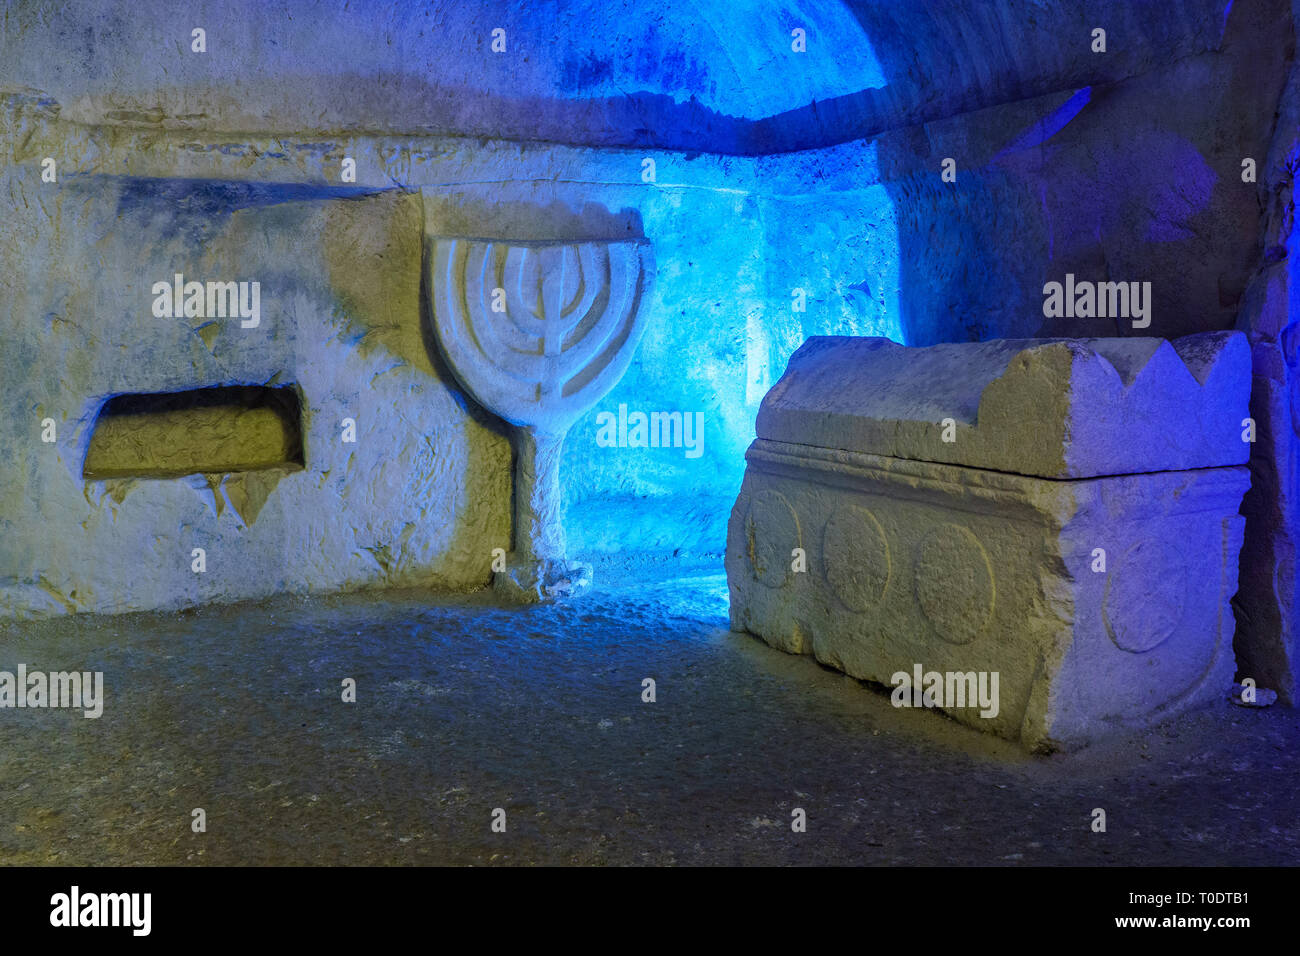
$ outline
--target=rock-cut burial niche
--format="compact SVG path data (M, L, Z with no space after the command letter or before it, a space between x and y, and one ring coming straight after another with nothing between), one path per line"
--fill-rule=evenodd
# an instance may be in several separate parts
M127 477L168 478L198 473L231 473L273 468L301 468L305 462L302 439L300 396L297 387L236 386L204 388L177 392L117 395L104 403L97 417L83 466L83 479L92 480Z

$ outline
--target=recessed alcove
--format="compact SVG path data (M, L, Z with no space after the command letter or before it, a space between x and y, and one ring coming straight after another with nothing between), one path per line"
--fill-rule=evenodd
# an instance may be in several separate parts
M92 480L129 477L168 478L198 473L233 473L275 468L301 468L304 463L300 401L297 387L227 386L158 393L131 393L114 396L104 403L96 420L83 465L83 479Z

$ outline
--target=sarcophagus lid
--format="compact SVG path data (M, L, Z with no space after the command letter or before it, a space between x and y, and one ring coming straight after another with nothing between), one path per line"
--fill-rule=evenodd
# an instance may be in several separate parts
M811 337L793 354L784 375L763 400L757 419L758 438L919 461L931 461L1047 478L1071 479L1244 464L1249 459L1251 358L1247 340L1241 332L1213 332L1169 340L1150 337L1075 339L1021 339L906 347L881 337Z

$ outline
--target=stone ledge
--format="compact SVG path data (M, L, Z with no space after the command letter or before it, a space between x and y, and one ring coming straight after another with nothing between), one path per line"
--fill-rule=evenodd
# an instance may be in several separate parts
M1217 332L1184 337L1172 343L1157 338L1005 340L908 348L883 338L824 336L810 338L792 357L785 374L764 399L756 421L759 438L1051 478L1077 478L1243 464L1249 459L1249 445L1241 439L1242 421L1249 415L1250 349L1243 333Z

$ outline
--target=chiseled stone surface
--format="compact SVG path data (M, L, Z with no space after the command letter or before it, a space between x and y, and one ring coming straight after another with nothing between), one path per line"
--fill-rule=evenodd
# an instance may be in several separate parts
M786 373L764 400L756 421L759 438L925 461L942 462L1051 478L1074 478L1244 464L1251 449L1242 439L1244 404L1236 399L1249 393L1250 351L1244 334L1223 332L1189 336L1170 342L1155 338L1059 340L1002 340L908 348L883 338L812 337L792 356Z
M833 104L809 88L809 107L753 122L746 151L821 144L824 148L750 156L717 155L737 144L732 108L702 124L676 124L698 80L674 72L679 52L670 30L661 94L592 100L511 70L488 78L462 69L455 78L524 99L428 98L420 74L447 75L420 36L425 13L370 17L359 30L298 33L288 0L235 23L218 4L189 8L209 30L209 53L150 59L141 52L187 35L144 5L113 4L119 15L94 17L50 3L29 4L11 23L0 65L0 192L16 204L53 206L77 177L137 177L136 198L155 190L159 207L176 201L175 179L245 181L258 190L338 188L344 158L356 159L356 189L423 190L427 236L538 236L538 213L553 214L558 238L589 234L593 211L617 220L618 236L643 235L654 244L659 276L650 324L626 376L570 430L563 447L568 544L581 555L623 563L632 555L717 554L760 400L809 335L878 335L918 344L979 339L1115 334L1114 319L1044 319L1042 285L1074 272L1080 279L1152 280L1152 334L1168 338L1232 325L1240 292L1258 262L1260 203L1238 175L1242 156L1263 156L1285 70L1277 2L1164 5L1136 16L1098 2L1112 31L1108 55L1058 41L1093 19L1087 12L1009 1L995 20L981 1L939 19L891 7L866 12L864 39L882 56L906 51L899 70L881 62L888 85ZM599 447L596 417L626 404L632 409L702 411L707 434L702 458ZM763 115L799 88L760 60L789 44L785 30L744 41L745 54L724 77ZM601 5L602 40L593 81L613 82L625 64L612 40L642 15ZM466 23L491 21L489 7L456 13L439 36L495 63L481 31L461 34ZM1043 41L1011 50L993 39L1013 21ZM510 21L512 50L525 40L550 13ZM366 77L340 73L341 96L323 75L352 62L373 64ZM914 67L920 49L944 78L937 87ZM495 231L493 225L527 211L529 231ZM957 183L938 178L941 157L959 159ZM291 74L308 50L314 66L308 83ZM559 142L514 142L541 135L543 112ZM41 182L41 163L57 158L59 182ZM673 135L687 152L650 148ZM679 28L700 14L686 9L670 15ZM795 289L807 293L806 312L790 308ZM576 7L559 13L561 25L584 20ZM635 149L595 149L566 144L644 145ZM240 47L252 35L284 42ZM631 128L607 109L638 115ZM261 56L294 50L293 63ZM644 180L646 159L656 163L654 182ZM78 55L58 57L71 37Z
M1251 330L1256 360L1250 411L1259 428L1250 463L1252 482L1241 509L1248 525L1240 563L1241 588L1233 600L1237 618L1236 651L1239 678L1252 678L1259 687L1275 690L1284 702L1293 705L1300 701L1297 673L1300 666L1300 584L1297 580L1297 543L1300 539L1300 481L1296 443L1300 440L1300 417L1297 413L1297 383L1295 341L1282 345L1276 329L1270 335L1257 324ZM1285 339L1292 340L1297 330L1291 325Z
M417 195L394 192L367 197L323 188L288 189L227 183L177 183L90 176L69 178L57 195L17 205L0 234L0 349L10 413L0 417L0 618L171 608L268 596L389 586L479 588L490 581L491 548L509 544L510 447L498 424L467 403L429 348L421 314L422 205ZM100 408L112 396L251 385L293 386L301 397L304 464L222 474L85 480L85 456ZM151 286L177 273L193 280L260 281L260 325L245 329L239 318L157 317ZM53 419L57 440L42 442L43 420ZM205 549L206 571L193 571L194 548ZM345 418L355 422L355 442L346 442Z
M591 584L591 566L567 560L559 468L564 438L574 422L611 390L628 368L646 324L645 303L653 273L653 258L644 240L584 240L537 242L444 238L431 242L429 279L434 328L441 351L458 380L485 407L515 428L514 539L506 567L495 569L494 587L513 599L538 600L572 596Z
M1295 175L1300 166L1300 71L1293 65L1279 108L1275 138L1266 160L1259 163L1258 200L1265 217L1261 236L1265 257L1247 290L1236 326L1249 336L1253 360L1251 414L1258 424L1258 438L1251 450L1252 485L1242 507L1248 526L1241 559L1241 588L1234 601L1237 618L1236 649L1239 679L1252 678L1258 687L1275 690L1282 701L1293 706L1300 702L1300 582L1297 578L1297 547L1300 542L1300 326L1294 314L1297 291L1300 287L1300 240L1295 217Z
M1168 337L1231 325L1257 260L1262 205L1238 175L1242 157L1262 157L1274 122L1293 18L1286 1L1181 0L1137 12L1111 0L1065 5L1025 0L963 0L939 18L912 5L767 3L808 26L809 56L791 56L788 29L728 32L726 25L753 15L726 5L648 13L631 0L519 11L509 1L360 13L337 2L275 0L233 17L227 5L203 1L177 23L164 3L115 0L92 11L39 0L14 7L0 39L0 191L16 209L0 235L0 322L64 323L64 293L90 315L117 308L112 288L83 289L100 260L106 272L137 265L118 251L71 271L45 259L62 244L104 250L175 203L195 180L221 181L201 203L221 192L336 194L345 157L356 160L355 191L424 189L428 236L492 236L485 223L516 207L584 220L594 210L630 221L654 246L661 276L651 323L628 374L567 433L563 461L568 543L586 558L717 554L759 400L804 338L820 334L885 335L914 343L1126 331L1109 318L1044 320L1040 289L1070 272L1087 279L1153 280L1152 334ZM600 447L595 417L620 407L703 412L707 435L702 458ZM82 201L95 177L126 177L121 220L97 219ZM1112 41L1106 56L1064 41L1104 22ZM244 253L191 247L188 253L230 271ZM489 31L508 12L509 55L491 53ZM571 40L561 58L535 55L538 36ZM493 429L471 400L448 388L459 414ZM276 261L287 271L312 249L311 232ZM0 359L28 369L26 330ZM207 30L207 54L186 47L194 27ZM958 159L955 184L937 176L942 157ZM59 294L37 298L25 292L48 277ZM58 182L41 181L45 159L58 160ZM806 293L807 312L790 309L792 289ZM848 56L828 65L826 37ZM223 221L231 204L214 201L210 218ZM432 22L443 54L428 46ZM264 476L224 487L262 486Z
M857 678L887 685L898 671L999 673L997 716L981 717L979 707L944 708L953 718L1041 751L1078 746L1116 728L1144 725L1193 703L1220 698L1233 677L1231 597L1237 585L1237 559L1244 523L1236 511L1249 480L1246 468L1236 467L1062 481L758 440L747 455L749 468L730 522L727 556L732 625L789 652L808 654ZM807 571L794 571L796 547L806 553ZM1106 552L1106 571L1093 571L1098 547Z
M1170 343L1147 339L1106 342L999 342L907 349L878 340L816 339L800 350L764 405L740 495L731 515L726 558L733 625L790 652L807 653L855 677L889 685L897 672L998 673L996 713L950 700L937 702L955 718L1040 751L1080 745L1118 726L1144 725L1193 702L1219 698L1234 676L1232 611L1244 522L1237 512L1250 481L1240 429L1249 396L1249 357L1240 334L1206 334ZM955 442L943 442L939 420L953 417ZM943 455L961 465L916 459Z
M362 6L348 0L267 0L235 7L221 0L190 0L179 18L170 0L100 0L89 9L52 0L25 0L7 9L0 38L0 83L42 88L61 100L78 122L171 129L303 131L317 134L344 129L441 132L634 148L649 146L734 153L807 149L1050 92L1141 77L1155 68L1213 54L1223 47L1233 0L1173 0L1136 6L1115 0L947 0L937 9L921 2L888 4L861 0L702 0L689 4L646 4L637 0L585 0L532 4L511 0L446 0ZM1105 56L1092 52L1089 35L1100 23L1114 38ZM790 32L796 25L806 33L807 55L793 53ZM192 29L204 29L207 53L193 53ZM1178 105L1168 102L1162 120Z

